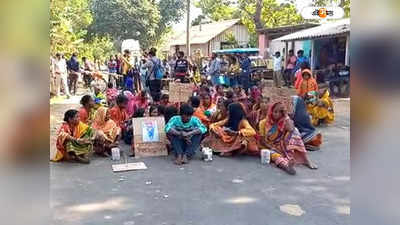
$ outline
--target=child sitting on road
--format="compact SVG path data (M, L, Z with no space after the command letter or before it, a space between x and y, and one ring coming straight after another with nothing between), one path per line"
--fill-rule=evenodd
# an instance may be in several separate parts
M188 104L183 104L180 109L180 115L172 117L166 125L165 127L165 131L169 140L170 140L172 146L172 150L175 155L175 159L174 163L177 165L187 163L192 159L195 154L195 151L200 148L200 144L202 135L206 133L207 129L201 122L197 117L192 116L194 112L193 108Z

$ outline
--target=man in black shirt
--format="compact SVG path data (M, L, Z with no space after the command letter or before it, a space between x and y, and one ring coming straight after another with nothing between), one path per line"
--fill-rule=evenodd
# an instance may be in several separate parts
M178 58L176 61L174 69L175 73L175 78L181 80L179 81L183 83L186 76L187 76L189 67L189 63L184 57L184 52L180 51L178 54Z
M68 82L69 89L71 93L71 94L76 95L77 88L77 84L78 76L80 76L80 65L77 58L77 53L73 53L70 60L67 63L67 68L69 73Z

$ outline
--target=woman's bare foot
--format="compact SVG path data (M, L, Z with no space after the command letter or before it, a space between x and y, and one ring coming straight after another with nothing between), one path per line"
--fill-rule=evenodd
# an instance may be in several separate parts
M287 166L282 164L281 164L277 166L286 172L290 175L296 175L296 169L295 171L293 162L289 161L289 162Z
M310 161L308 161L305 165L309 168L315 170L313 169L318 169L318 166Z
M174 164L178 165L182 165L182 156L177 156L174 162Z

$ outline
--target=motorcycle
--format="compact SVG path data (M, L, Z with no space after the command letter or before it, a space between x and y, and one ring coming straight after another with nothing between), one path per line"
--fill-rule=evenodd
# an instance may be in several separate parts
M340 67L336 67L330 74L330 76L328 76L328 80L330 92L333 95L337 97L341 97L345 98L349 97L350 93L350 67L348 66L342 66Z

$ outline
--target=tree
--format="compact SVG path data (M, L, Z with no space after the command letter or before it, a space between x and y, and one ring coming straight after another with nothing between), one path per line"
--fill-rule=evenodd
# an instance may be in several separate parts
M205 16L201 14L202 15L200 15L197 17L191 22L191 26L196 26L200 24L201 22L202 24L202 20L203 20L207 17Z
M196 6L202 9L203 14L215 20L229 19L234 18L240 18L243 23L248 27L249 31L254 33L257 29L261 29L265 27L272 27L295 24L303 22L302 18L297 11L296 7L292 2L279 4L277 0L239 0L235 1L219 0L215 1L209 0L200 0L196 2ZM222 11L224 15L220 15Z
M78 52L80 56L85 56L91 59L98 58L102 58L114 51L114 47L111 40L108 36L101 36L95 35L91 37L88 36L87 28L92 23L93 19L89 9L89 0L50 0L50 50L53 55L58 52L64 53L68 57L74 52Z
M94 19L94 21L90 29L93 34L110 34L113 39L117 40L130 39L132 38L138 40L143 48L147 48L151 46L156 45L162 35L166 33L170 30L172 23L177 22L183 17L185 0L159 0L161 1L148 0L92 0L91 9Z
M235 6L235 2L231 0L199 0L195 2L195 6L202 9L202 13L206 16L215 21L231 19L238 18L240 18L240 14L236 13L237 11L237 7Z

